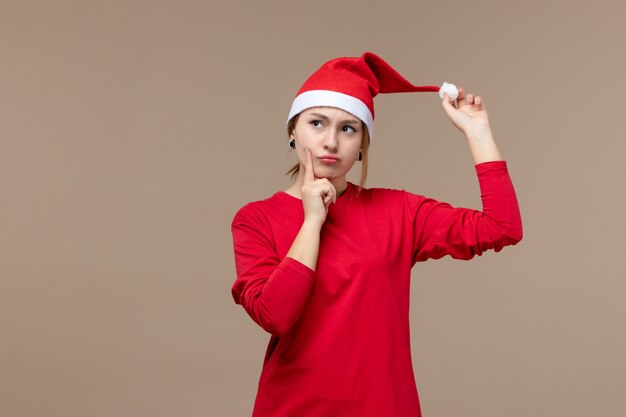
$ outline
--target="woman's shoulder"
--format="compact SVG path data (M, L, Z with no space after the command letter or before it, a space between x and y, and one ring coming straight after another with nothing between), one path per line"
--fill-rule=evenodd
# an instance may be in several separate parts
M371 200L390 199L404 199L407 195L412 194L404 189L383 187L376 187L368 188L362 187L358 193L358 195L365 199ZM358 188L356 185L353 187Z
M379 208L382 210L395 209L399 209L402 207L408 207L410 210L415 207L419 206L429 199L423 195L412 192L402 188L375 187L371 188L362 188L358 195L363 204L371 208Z

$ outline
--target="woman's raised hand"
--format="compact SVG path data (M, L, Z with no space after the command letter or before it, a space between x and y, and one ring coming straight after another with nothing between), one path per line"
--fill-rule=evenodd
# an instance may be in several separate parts
M490 130L487 112L482 97L471 94L466 95L462 87L459 87L458 104L458 109L451 103L450 98L446 92L442 101L442 105L448 116L454 125L467 137L479 137L486 134L490 134Z
M321 227L325 221L329 206L336 201L336 189L327 178L316 179L313 170L312 156L310 150L305 149L304 180L301 192L304 212L304 218L305 222L311 222Z

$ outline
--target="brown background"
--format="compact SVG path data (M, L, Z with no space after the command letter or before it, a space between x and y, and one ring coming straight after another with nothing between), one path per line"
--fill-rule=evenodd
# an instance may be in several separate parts
M2 1L0 15L0 413L4 416L250 416L268 336L232 299L229 291L235 277L229 223L238 207L289 186L283 174L293 163L283 125L293 96L306 77L324 61L339 56L356 56L367 50L378 53L416 84L457 83L485 97L496 139L518 191L526 231L522 243L465 263L448 258L417 265L413 271L411 318L415 375L425 416L622 416L626 414L624 236L624 89L626 28L623 2L519 1L395 2L331 1L213 2L190 1ZM469 147L445 116L433 93L378 96L376 136L372 147L369 186L404 188L458 205L481 208Z

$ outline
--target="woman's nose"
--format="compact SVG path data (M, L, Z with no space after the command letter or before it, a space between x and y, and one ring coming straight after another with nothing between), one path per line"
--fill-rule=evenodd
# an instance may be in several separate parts
M337 134L338 133L333 130L329 130L326 136L324 143L324 148L330 150L336 150L338 145L337 138Z

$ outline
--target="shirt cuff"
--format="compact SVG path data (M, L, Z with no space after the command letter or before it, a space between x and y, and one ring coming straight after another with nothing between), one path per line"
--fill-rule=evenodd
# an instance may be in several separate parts
M495 161L489 161L480 163L475 165L476 172L479 174L495 170L502 170L508 173L508 169L506 160L497 160Z
M289 257L285 257L281 263L281 267L289 270L296 273L304 278L310 280L314 280L315 271L310 268L299 261L293 258Z

